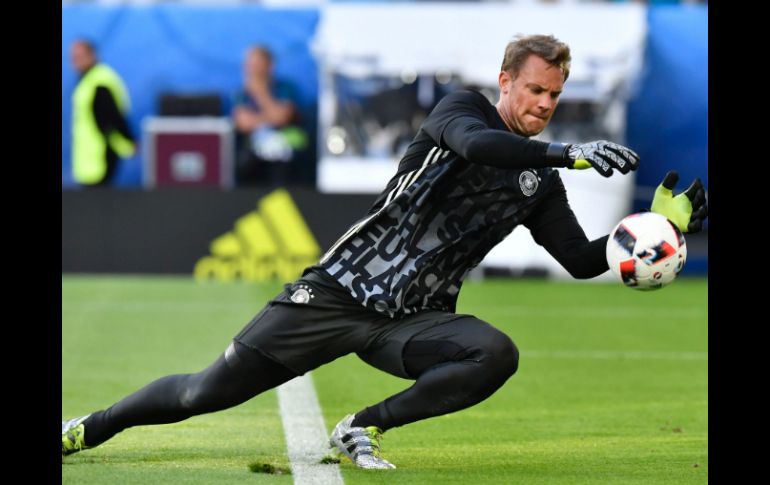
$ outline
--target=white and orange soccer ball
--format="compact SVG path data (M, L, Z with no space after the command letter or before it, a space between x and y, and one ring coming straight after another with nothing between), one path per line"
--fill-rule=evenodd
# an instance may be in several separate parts
M684 267L687 255L685 239L681 231L664 216L651 212L643 212L627 216L618 223L610 234L606 249L606 256L611 271L628 287L641 290L651 290L658 289L672 282Z

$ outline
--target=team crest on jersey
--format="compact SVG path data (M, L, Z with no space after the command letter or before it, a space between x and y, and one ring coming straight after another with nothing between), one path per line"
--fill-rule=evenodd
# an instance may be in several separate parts
M290 298L292 302L300 304L304 304L309 302L314 297L312 288L304 284L300 285L295 289Z
M522 171L519 177L520 188L525 196L529 196L533 195L536 191L538 187L539 183L538 178L533 172L527 171Z

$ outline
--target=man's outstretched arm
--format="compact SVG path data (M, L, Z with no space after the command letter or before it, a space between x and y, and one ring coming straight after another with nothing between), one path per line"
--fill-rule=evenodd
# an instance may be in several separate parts
M482 103L483 99L479 93L458 92L445 96L423 126L424 131L443 148L448 148L470 162L507 169L558 167L583 169L593 167L605 177L612 175L614 169L626 173L637 168L639 156L629 148L607 141L602 140L579 144L549 143L530 139L505 130L490 128Z
M559 180L556 187L546 197L537 211L524 221L524 225L529 228L535 241L546 249L573 277L580 279L589 279L604 273L608 268L606 257L606 247L608 235L592 241L588 240L569 205L563 183ZM687 189L676 197L672 197L672 191L678 179L678 174L671 170L659 187L652 205L652 211L662 214L677 224L683 232L691 234L700 231L708 210L703 186L698 178Z
M608 235L589 241L568 203L566 192L562 182L558 180L557 185L543 201L535 213L524 221L524 225L530 230L535 241L546 249L575 279L588 279L598 276L609 269L606 257L606 247Z

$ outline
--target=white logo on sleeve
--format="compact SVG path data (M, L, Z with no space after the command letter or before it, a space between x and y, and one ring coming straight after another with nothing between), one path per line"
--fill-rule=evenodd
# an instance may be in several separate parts
M291 301L295 303L302 304L308 303L311 299L315 297L312 288L304 284L300 284L294 291L290 297Z

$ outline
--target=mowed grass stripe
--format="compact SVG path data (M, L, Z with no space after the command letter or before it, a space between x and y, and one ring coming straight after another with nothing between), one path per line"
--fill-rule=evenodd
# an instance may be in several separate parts
M281 288L279 284L264 285L224 284L200 285L190 278L148 277L62 277L62 418L79 416L98 409L102 409L153 380L168 374L197 372L212 362L225 348L234 334ZM66 457L62 466L62 484L136 483L199 484L292 484L291 474L251 473L249 465L263 465L279 471L290 469L275 391L269 391L240 406L221 412L197 416L177 424L139 427L126 430L99 447ZM142 309L140 303L128 311L125 302L154 302ZM178 302L201 302L186 305ZM214 308L206 307L212 301Z
M419 484L450 483L553 484L704 484L708 482L708 383L707 280L681 280L658 292L640 293L616 285L503 280L465 283L457 312L475 314L509 334L522 352L519 371L489 400L466 410L387 431L383 443L385 456L400 468L379 474L356 469L346 461L340 466L347 484L380 483ZM207 365L225 348L230 339L282 285L197 284L190 278L64 278L62 282L63 311L62 417L72 417L103 407L152 379L174 372L194 372ZM291 476L249 473L247 464L260 462L289 467L274 391L228 411L196 417L179 424L129 429L104 446L68 457L62 471L63 483L291 483ZM314 371L313 376L327 428L344 416L408 387L412 381L392 377L369 367L352 354ZM619 312L626 307L631 317L595 317ZM707 357L690 359L661 358L680 354ZM111 303L131 302L123 311ZM145 311L132 307L149 301ZM506 307L525 308L518 313Z

